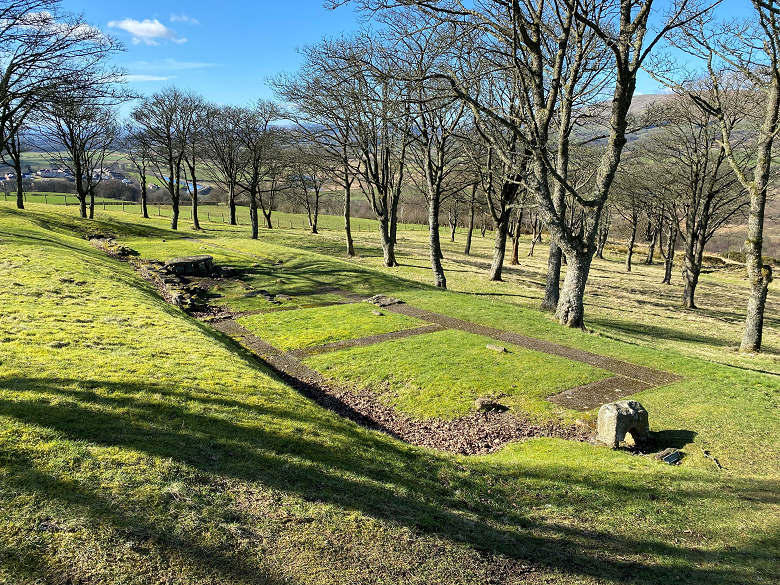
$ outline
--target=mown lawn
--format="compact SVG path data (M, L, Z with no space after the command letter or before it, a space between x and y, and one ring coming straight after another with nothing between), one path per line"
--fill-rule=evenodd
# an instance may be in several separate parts
M447 330L384 343L323 354L306 359L306 364L329 377L362 390L373 390L401 411L415 418L452 418L465 415L474 408L475 398L490 397L526 416L549 418L563 409L546 401L547 397L567 389L586 384L611 375L605 371L562 358L509 345L506 352L498 353L485 347L496 342L488 338L460 331Z
M362 337L405 330L422 326L423 322L410 317L377 311L375 306L362 303L281 312L246 316L238 319L240 324L275 347L284 351L299 349Z
M707 342L712 316L702 324L681 319L662 325L676 337L650 342L648 326L673 310L638 293L621 292L608 307L589 313L599 335L560 329L550 318L531 309L539 290L519 283L521 269L532 282L541 277L530 264L508 273L509 282L491 285L450 259L452 287L476 295L427 288L421 233L403 237L402 271L380 269L371 234L358 242L361 258L345 262L338 238L264 231L258 243L244 239L246 227L215 226L203 232L170 232L163 221L101 211L95 221L76 219L73 209L32 204L24 212L0 202L0 582L7 583L664 583L767 583L780 580L780 440L778 380L771 352L752 361ZM657 447L675 446L686 453L682 465L671 467L646 457L575 442L545 439L510 445L495 455L468 458L415 448L350 423L304 399L230 340L165 303L130 267L93 249L82 236L100 231L113 234L147 258L166 258L192 252L214 254L216 261L259 271L257 278L274 294L308 291L329 285L356 292L392 294L421 307L684 375L682 381L636 395L649 411ZM719 274L704 280L703 300L736 295L742 285ZM475 249L474 264L486 263L487 243ZM630 280L615 280L618 290L631 288ZM737 311L711 303L705 311ZM634 304L617 306L625 293ZM718 459L723 469L704 456L704 451ZM641 331L630 329L634 313ZM728 324L719 338L732 338Z

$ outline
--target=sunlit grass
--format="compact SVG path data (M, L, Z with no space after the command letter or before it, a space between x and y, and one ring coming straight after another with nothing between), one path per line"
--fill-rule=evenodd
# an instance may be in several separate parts
M720 271L703 277L700 312L678 312L672 292L655 299L657 266L620 276L618 258L596 265L588 306L590 326L601 335L561 329L548 315L536 313L544 256L507 269L507 283L486 283L482 271L493 242L478 237L472 258L459 258L454 244L445 243L449 281L455 293L425 287L429 275L422 232L401 232L402 271L381 268L374 232L358 237L359 259L346 261L339 235L312 236L298 231L262 231L259 242L248 241L246 226L170 231L165 221L100 210L95 221L77 219L74 209L33 204L23 213L0 201L0 583L59 583L444 583L528 582L533 583L767 583L777 579L780 439L777 423L780 393L777 377L757 371L774 367L773 353L754 359L730 354L729 343L740 326L727 321L745 287L739 276ZM249 270L249 286L310 291L327 284L358 292L392 294L416 306L681 374L685 379L635 396L648 408L657 447L676 446L686 454L680 467L587 444L546 439L511 445L491 456L469 458L429 452L365 430L322 409L289 388L234 343L167 304L128 266L93 249L83 237L94 232L111 233L149 259L212 252L218 261ZM409 351L423 336L405 339L402 351L385 352L384 373L394 358L414 376L429 376L423 356L434 354L431 344ZM769 318L768 349L774 348L774 317ZM719 459L720 471L702 450Z
M384 313L380 316L374 314L376 306L364 304L350 304L346 305L247 316L238 319L238 322L254 334L262 338L278 349L286 351L385 333L399 331L424 325L421 321L406 316L389 313Z
M606 377L611 374L583 364L506 344L507 352L500 353L485 346L497 342L478 335L449 330L371 346L354 348L307 358L308 365L339 382L346 382L360 389L374 390L403 412L417 418L454 418L474 410L474 400L482 396L497 399L522 417L555 419L562 409L544 400L550 395Z

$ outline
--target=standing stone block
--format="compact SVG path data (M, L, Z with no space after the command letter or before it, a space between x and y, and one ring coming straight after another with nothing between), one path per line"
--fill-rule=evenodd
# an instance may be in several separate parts
M165 262L165 266L172 272L181 276L208 276L214 272L213 258L208 255L199 255L172 259Z
M649 424L647 410L639 403L632 400L625 400L612 403L601 406L598 415L598 440L616 449L624 441L629 444L636 445L649 440Z

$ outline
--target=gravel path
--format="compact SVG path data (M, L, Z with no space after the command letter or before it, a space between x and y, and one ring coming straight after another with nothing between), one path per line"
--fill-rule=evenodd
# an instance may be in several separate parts
M494 340L584 363L612 372L616 375L582 386L569 389L547 399L572 410L585 411L661 384L666 384L679 380L680 376L541 340L485 326L399 303L381 309L427 321L430 325L394 332L347 340L286 352L274 347L231 319L211 323L214 328L238 341L266 363L287 383L320 405L367 428L381 431L411 444L446 451L469 455L495 452L510 442L536 437L555 437L586 441L592 431L586 426L538 425L508 412L495 411L475 412L453 420L434 419L420 420L409 418L383 403L370 391L357 392L336 386L300 361L304 357L351 347L364 346L449 329L455 329L484 336ZM365 297L330 287L326 292L339 294L353 303Z

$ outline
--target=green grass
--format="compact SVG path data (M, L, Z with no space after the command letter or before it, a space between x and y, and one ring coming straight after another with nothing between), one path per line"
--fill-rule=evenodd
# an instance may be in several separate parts
M463 415L474 409L474 400L482 396L497 398L515 411L532 417L550 419L562 410L544 399L550 395L606 377L609 373L580 363L509 345L505 354L485 348L487 344L496 342L488 338L460 331L448 330L365 347L359 347L307 358L307 365L340 382L346 382L360 389L374 390L403 412L416 418L452 418Z
M69 194L55 193L39 191L29 193L25 193L24 199L25 203L41 203L55 205L69 205L78 206L79 202L75 194ZM118 200L96 197L95 202L96 206L101 205L105 202L107 203L116 204ZM12 192L8 193L3 193L3 201L12 202L16 202L16 193ZM89 206L89 197L86 204ZM128 210L130 206L128 203Z
M635 274L621 275L618 258L595 264L585 317L599 335L560 329L549 316L536 312L544 255L507 270L507 283L487 283L481 274L493 243L478 237L472 258L458 256L461 243L445 243L447 278L456 292L430 288L423 232L401 233L401 270L382 269L374 232L358 235L359 258L346 262L339 234L307 235L302 231L262 231L259 242L246 239L247 226L209 225L203 232L167 230L166 221L101 209L93 222L75 217L76 209L32 204L23 212L0 203L0 583L231 583L447 583L724 584L769 583L778 581L780 496L780 385L776 375L760 372L777 370L776 300L770 292L766 355L748 358L730 350L745 284L739 276L721 272L703 275L699 312L678 310L673 303L678 289L657 286L659 267L638 267ZM332 284L357 292L391 294L417 306L682 374L684 380L636 395L649 411L657 447L680 447L686 455L680 467L588 444L546 439L514 444L489 457L461 457L415 448L353 424L303 398L230 340L165 303L127 264L109 258L90 246L83 236L98 231L111 233L147 258L166 258L205 248L220 261L256 270L249 280L301 292ZM718 458L724 469L718 470L701 449Z
M349 304L343 305L246 316L238 319L239 323L256 335L267 341L276 348L286 351L331 343L355 338L404 330L424 325L419 320L401 315L386 312L381 316L374 315L375 306L366 304Z

